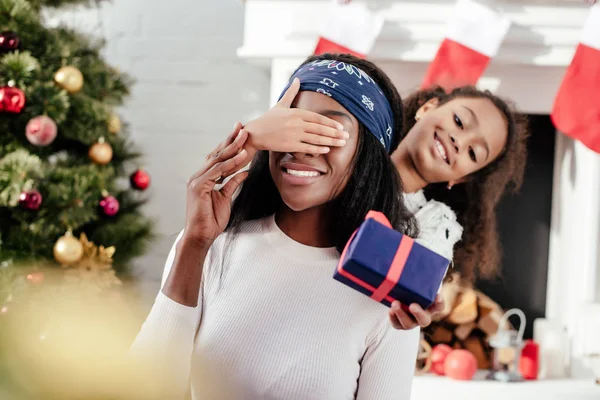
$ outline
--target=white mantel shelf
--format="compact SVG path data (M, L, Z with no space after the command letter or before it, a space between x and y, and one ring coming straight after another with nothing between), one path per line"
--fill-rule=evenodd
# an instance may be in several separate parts
M429 375L414 377L411 400L453 399L462 400L596 400L600 399L600 385L595 384L593 379L583 380L574 380L566 379L562 380L530 381L514 383L503 383L478 379L471 381L456 381L448 378Z

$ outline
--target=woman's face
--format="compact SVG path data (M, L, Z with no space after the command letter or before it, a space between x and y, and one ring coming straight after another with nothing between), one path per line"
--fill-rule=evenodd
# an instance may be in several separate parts
M358 141L358 122L354 116L337 102L326 95L309 91L304 91L299 93L294 102L294 107L315 112L335 120L343 124L344 128L349 134L346 145L339 147L332 147L330 152L326 154L290 153L269 152L269 166L271 175L278 190L285 204L294 211L300 211L322 205L336 198L345 187L351 173L350 169L356 152Z
M499 110L490 100L483 98L455 98L438 107L436 98L420 108L416 116L417 121L402 142L407 148L411 161L420 176L428 183L447 182L451 185L462 182L468 175L481 169L497 158L506 144L507 136L507 121Z

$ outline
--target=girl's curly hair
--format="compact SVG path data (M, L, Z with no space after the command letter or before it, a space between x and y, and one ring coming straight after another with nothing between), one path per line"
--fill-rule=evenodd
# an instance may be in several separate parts
M464 229L462 239L455 249L454 261L463 281L470 282L479 277L489 279L497 276L501 255L501 251L496 229L496 207L503 194L508 191L515 192L520 188L523 179L527 155L526 141L529 133L527 116L515 111L511 104L488 91L483 91L469 85L457 88L448 93L438 86L416 92L404 100L404 128L402 134L404 138L414 125L417 110L428 101L437 97L440 105L456 98L478 98L487 99L493 103L503 115L507 123L508 131L506 146L496 160L480 170L468 176L466 182L455 186L449 191L445 183L429 185L425 190L426 197L435 199L445 203L455 211L459 221Z

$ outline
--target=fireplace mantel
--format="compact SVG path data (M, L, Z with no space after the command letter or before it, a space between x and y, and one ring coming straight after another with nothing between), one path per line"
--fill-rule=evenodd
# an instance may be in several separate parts
M557 132L546 312L547 317L565 325L573 339L572 372L574 376L589 376L582 364L575 325L582 304L600 300L600 155ZM513 100L521 110L528 113L549 114L557 89L574 53L588 9L583 0L541 1L481 1L498 5L514 22L497 56L477 85ZM243 44L237 53L241 58L264 66L271 73L271 99L273 103L299 63L311 53L331 0L245 0L245 21ZM384 28L369 58L385 69L404 96L417 88L424 75L427 64L432 60L443 37L446 19L456 1L452 0L407 1L380 0L364 2L369 8L385 17Z

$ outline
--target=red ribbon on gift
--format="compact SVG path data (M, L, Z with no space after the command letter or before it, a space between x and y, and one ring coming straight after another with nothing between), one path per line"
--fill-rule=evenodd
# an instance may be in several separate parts
M413 239L406 235L403 235L398 248L386 277L378 287L374 287L365 282L353 275L343 269L343 262L348 249L358 230L353 233L343 251L337 269L339 274L356 284L372 292L370 297L375 301L380 302L384 299L391 303L396 300L388 295L394 287L398 283L407 260L414 243ZM383 213L375 211L369 211L365 219L366 220L370 218L392 229L391 223Z

